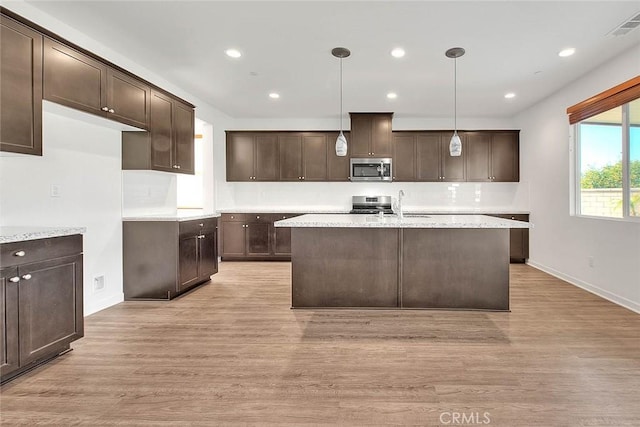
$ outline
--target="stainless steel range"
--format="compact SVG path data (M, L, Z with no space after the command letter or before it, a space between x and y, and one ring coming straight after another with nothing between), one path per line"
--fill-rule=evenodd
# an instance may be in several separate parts
M384 214L393 214L392 205L392 196L352 196L352 209L349 213L356 214L377 214L381 212Z

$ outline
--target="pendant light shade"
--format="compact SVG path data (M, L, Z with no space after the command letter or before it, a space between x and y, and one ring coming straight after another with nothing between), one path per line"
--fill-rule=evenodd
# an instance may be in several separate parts
M451 156L461 156L462 152L462 143L460 138L457 133L457 58L462 56L465 54L465 50L460 47L455 47L446 51L445 54L448 58L454 58L454 133L450 141L449 148Z
M331 52L333 56L340 59L340 133L336 141L335 148L337 156L346 156L348 151L347 140L343 133L342 121L343 119L343 103L342 64L342 59L350 56L350 52L347 48L341 47L335 47Z

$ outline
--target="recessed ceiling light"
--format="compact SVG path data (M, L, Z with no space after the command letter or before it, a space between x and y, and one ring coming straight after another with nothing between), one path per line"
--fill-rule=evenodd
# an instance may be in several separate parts
M280 98L280 95L277 93L275 92L271 92L273 93L269 93L269 97L272 99L276 99Z
M396 58L401 58L406 55L404 49L397 47L399 48L395 48L391 51L391 55Z
M567 57L573 55L575 52L575 48L567 48L562 50L557 54L561 57Z
M239 50L235 49L227 49L225 52L226 55L232 58L238 58L242 56L241 52Z
M386 95L388 99L395 99L397 98L397 94L395 92L391 92Z
M504 98L509 99L511 99L515 97L516 95L515 93L511 92L506 94L505 93Z

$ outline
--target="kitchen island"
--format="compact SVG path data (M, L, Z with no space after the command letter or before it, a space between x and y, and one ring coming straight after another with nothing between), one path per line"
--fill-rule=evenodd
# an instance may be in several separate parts
M509 310L509 228L530 228L529 223L480 215L406 215L402 218L395 216L337 214L329 215L312 214L275 222L275 227L291 227L292 263L292 308L426 308L430 309Z

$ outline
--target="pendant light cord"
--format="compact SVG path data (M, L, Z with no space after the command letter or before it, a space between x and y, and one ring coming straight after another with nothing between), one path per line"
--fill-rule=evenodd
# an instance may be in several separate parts
M454 58L454 134L458 133L457 132L457 58Z
M343 115L343 85L342 78L343 80L342 62L342 58L340 58L340 132L342 135L343 129L343 121L342 123Z

